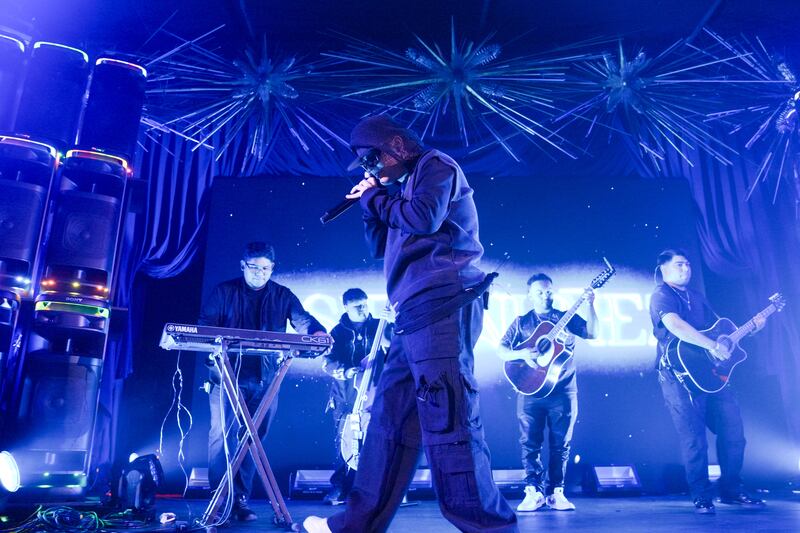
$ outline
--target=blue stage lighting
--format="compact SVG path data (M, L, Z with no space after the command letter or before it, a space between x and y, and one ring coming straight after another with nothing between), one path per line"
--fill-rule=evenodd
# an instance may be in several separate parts
M0 454L0 485L6 492L16 492L20 487L20 472L16 461L11 453L7 451L2 451Z

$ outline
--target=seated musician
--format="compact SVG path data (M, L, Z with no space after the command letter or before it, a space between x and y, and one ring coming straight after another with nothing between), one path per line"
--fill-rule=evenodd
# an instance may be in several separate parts
M662 278L651 296L650 311L654 335L658 341L657 348L659 381L666 404L678 433L690 491L697 513L714 515L713 489L708 476L708 466L706 426L717 435L717 447L721 473L719 481L720 501L727 504L751 506L763 506L764 502L745 493L740 476L744 456L745 440L739 407L730 384L711 395L694 388L690 389L679 381L665 357L667 347L674 338L708 349L713 358L726 359L731 356L725 347L697 330L712 326L717 317L703 295L689 287L692 271L686 252L668 248L657 257L656 278ZM755 320L759 329L765 324L765 318Z
M564 495L564 478L569 457L570 443L577 414L577 386L574 360L571 358L563 365L553 392L543 398L518 394L517 413L521 435L522 459L526 474L525 496L516 511L535 511L544 505L555 510L574 510L575 506ZM527 282L529 298L533 309L525 315L517 317L510 326L501 341L498 354L503 360L525 359L536 365L534 352L525 349L517 351L512 350L531 336L542 321L549 321L555 325L565 312L553 308L553 280L544 273L532 275ZM594 292L588 291L587 299L589 309L586 321L576 314L567 324L564 342L566 349L573 350L576 335L586 339L596 338L597 330L597 317L594 305ZM545 485L545 471L541 457L545 426L549 427L549 463Z
M246 247L240 263L243 276L219 283L204 302L198 322L201 325L245 329L286 332L287 320L297 332L303 334L325 334L325 328L303 308L302 304L289 288L270 280L275 264L275 253L272 246L263 242L250 242ZM217 488L227 471L222 429L227 429L229 455L233 455L237 447L238 423L225 394L221 392L220 375L216 368L209 363L211 387L209 396L211 417L209 437L209 480L212 488ZM240 358L232 357L231 363L238 372L238 385L250 411L253 415L277 371L277 359L267 356L245 356ZM248 454L234 479L234 517L242 521L256 520L257 516L248 506L255 469L252 457ZM258 432L263 443L277 406L277 396ZM226 427L222 427L222 408Z
M352 485L355 475L355 470L349 468L340 451L340 443L345 420L352 411L357 395L357 387L364 370L364 359L370 352L378 326L379 321L369 313L367 293L358 288L351 288L344 292L342 299L345 312L341 317L339 323L330 331L335 343L332 350L324 359L323 370L334 378L331 388L328 409L332 411L336 429L335 448L336 459L334 472L330 479L332 487L324 501L332 506L344 503ZM374 387L380 374L391 335L392 328L389 324L384 332L384 340L374 362L374 370L370 386ZM380 318L386 318L390 323L394 321L393 312L383 310Z

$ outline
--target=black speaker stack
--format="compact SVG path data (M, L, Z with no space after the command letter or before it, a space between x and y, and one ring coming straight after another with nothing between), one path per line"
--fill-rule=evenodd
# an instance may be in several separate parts
M67 496L84 494L90 477L93 436L111 317L121 239L133 175L131 163L135 155L145 91L146 71L138 65L110 58L99 58L93 63L84 51L58 43L44 42L27 43L15 37L0 35L0 449L10 451L19 466L23 494Z

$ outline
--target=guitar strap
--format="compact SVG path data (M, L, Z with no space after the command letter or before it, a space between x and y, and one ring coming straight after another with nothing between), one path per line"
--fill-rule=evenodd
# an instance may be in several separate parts
M485 276L484 280L477 285L462 290L449 300L441 305L421 315L404 322L402 319L402 314L398 315L397 325L394 332L399 335L412 333L441 320L482 296L484 297L484 306L488 306L487 291L490 285L499 274L496 272L491 272Z
M693 404L693 392L685 377L688 373L681 373L674 367L670 365L667 354L668 350L665 350L659 361L659 371L663 370L671 373L687 392Z

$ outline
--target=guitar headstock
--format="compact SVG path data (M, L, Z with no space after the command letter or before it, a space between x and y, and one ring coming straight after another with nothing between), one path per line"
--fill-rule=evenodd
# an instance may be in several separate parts
M611 277L615 274L616 270L604 256L603 260L608 267L595 277L590 284L592 289L598 289L605 285Z
M776 312L780 312L785 307L786 303L784 296L780 293L776 293L769 298L771 303L775 308Z

